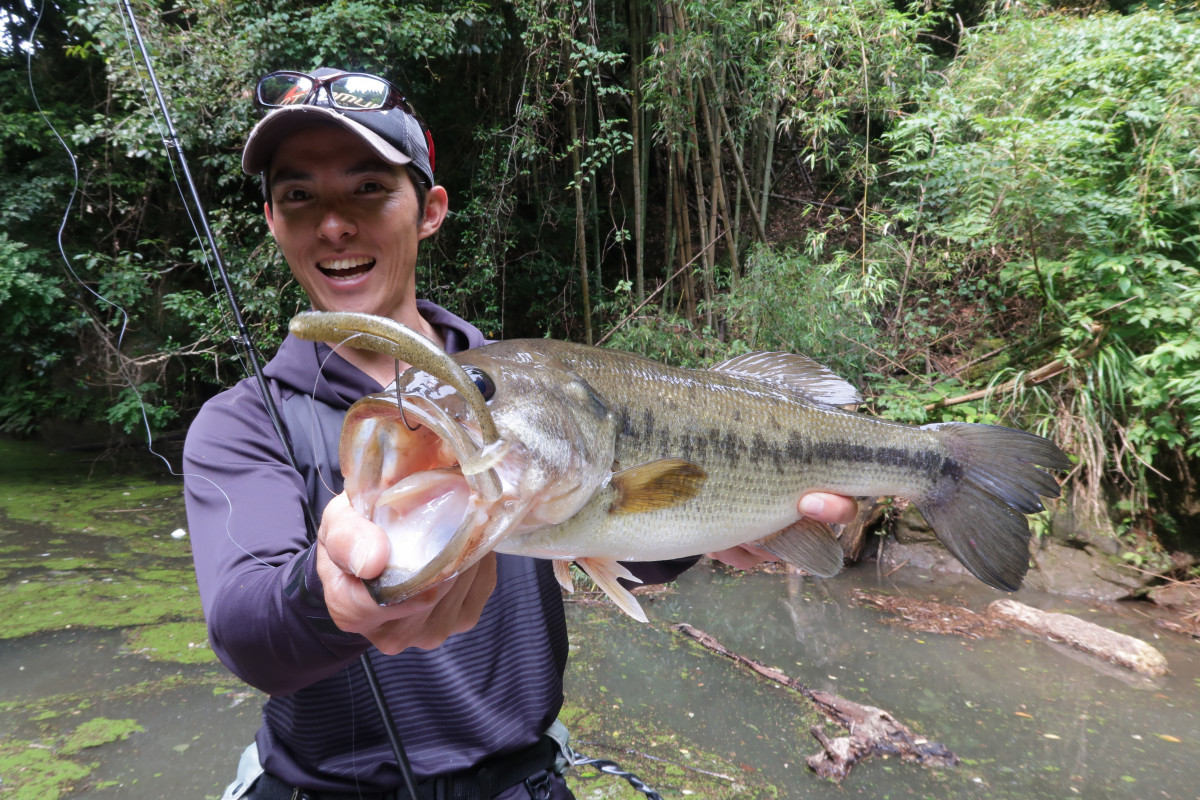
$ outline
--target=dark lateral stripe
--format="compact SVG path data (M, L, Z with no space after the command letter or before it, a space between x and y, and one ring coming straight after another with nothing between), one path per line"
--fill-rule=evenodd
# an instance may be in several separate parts
M638 412L625 408L618 409L618 429L623 436L652 446L659 458L677 457L703 464L710 458L718 458L735 468L743 458L755 463L771 463L777 471L793 468L838 464L871 464L912 470L917 474L933 477L948 473L957 478L958 466L941 452L927 448L865 445L834 440L814 439L793 431L784 444L756 432L749 440L735 430L715 428L681 431L658 425L654 413L648 409Z

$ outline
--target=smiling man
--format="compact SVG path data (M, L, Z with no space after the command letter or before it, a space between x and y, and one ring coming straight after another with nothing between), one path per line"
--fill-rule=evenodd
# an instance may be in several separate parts
M365 653L373 667L423 794L430 798L571 798L565 783L554 770L555 745L545 734L561 708L567 641L560 591L547 561L491 554L460 575L396 606L379 607L361 582L381 574L390 547L382 531L352 509L343 491L337 444L341 418L352 402L392 381L396 362L376 353L307 342L288 336L264 371L295 460L291 460L255 384L245 381L207 402L189 431L185 452L185 491L199 588L214 651L236 675L269 695L255 744L247 750L225 798L408 798L388 736L359 661ZM432 139L399 93L381 78L320 68L311 74L288 72L269 74L258 86L258 101L273 110L250 132L243 155L244 170L263 177L267 223L294 276L317 310L367 312L405 323L452 353L486 343L477 328L416 295L415 268L419 243L439 230L448 210L447 192L435 183ZM853 501L830 495L808 495L800 510L826 522L844 522L853 516ZM647 583L671 579L695 560L632 565ZM743 551L721 555L739 565L755 564L759 555ZM318 521L312 531L306 521L306 507Z

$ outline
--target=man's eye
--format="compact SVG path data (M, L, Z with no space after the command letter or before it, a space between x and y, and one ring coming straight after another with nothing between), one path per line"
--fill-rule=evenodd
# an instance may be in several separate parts
M308 193L301 189L296 188L285 191L282 195L282 199L285 201L295 202L304 200L308 198Z
M368 181L360 185L359 192L364 194L375 193L383 190L384 188L380 182Z

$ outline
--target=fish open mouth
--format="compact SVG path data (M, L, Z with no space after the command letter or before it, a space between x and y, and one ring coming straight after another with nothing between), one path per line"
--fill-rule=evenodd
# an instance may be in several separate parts
M380 604L395 604L466 569L490 549L524 510L519 502L504 502L506 513L488 515L501 498L503 485L496 469L512 444L502 439L477 381L437 345L405 325L387 318L352 312L307 312L294 316L288 329L301 339L339 343L383 353L411 364L404 387L363 398L352 406L344 420L339 451L347 494L358 513L377 522L389 535L393 552L384 574L366 585ZM374 268L375 260L364 256L318 263L318 269L341 272Z
M395 604L463 571L487 551L490 510L501 495L501 484L494 468L496 458L478 444L453 410L457 394L432 400L383 392L358 401L348 413L343 428L340 457L346 479L345 488L355 509L381 527L389 537L392 551L384 574L366 584L378 603Z

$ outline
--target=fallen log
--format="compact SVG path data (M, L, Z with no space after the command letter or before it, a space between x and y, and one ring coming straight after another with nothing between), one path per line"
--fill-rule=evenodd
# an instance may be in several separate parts
M1068 614L1043 611L1012 600L1002 599L989 604L989 615L1004 619L1038 635L1066 643L1074 648L1104 660L1152 677L1164 676L1168 671L1166 659L1159 651L1142 640L1122 634Z
M822 777L840 781L847 775L855 763L875 754L899 757L903 760L933 767L953 767L960 761L955 754L940 744L919 736L884 710L855 702L828 692L813 690L779 670L729 650L710 635L685 623L678 623L673 629L691 638L703 647L747 668L759 675L799 693L815 705L821 714L847 731L847 736L831 738L819 727L815 726L809 731L822 746L822 751L807 758L808 766Z

